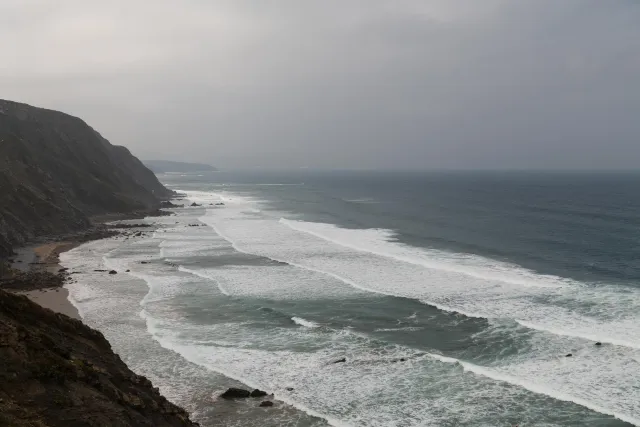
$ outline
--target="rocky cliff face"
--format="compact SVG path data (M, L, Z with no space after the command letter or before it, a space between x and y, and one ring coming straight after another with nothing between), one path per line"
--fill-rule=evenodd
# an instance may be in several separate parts
M0 425L20 427L119 426L125 427L132 426L177 427L198 425L189 420L188 413L163 398L149 380L130 371L118 356L113 353L109 344L101 333L86 326L81 322L40 307L23 296L19 296L0 291Z
M170 196L171 192L162 186L152 172L148 169L124 147L114 146L80 119L57 111L47 110L0 99L0 257L8 254L12 246L41 235L74 231L85 228L89 225L89 216L113 212L127 212L156 208L161 200Z

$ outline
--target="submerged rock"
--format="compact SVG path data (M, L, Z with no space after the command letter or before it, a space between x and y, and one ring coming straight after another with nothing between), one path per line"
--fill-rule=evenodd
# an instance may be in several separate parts
M232 399L247 398L251 396L251 392L250 391L238 388L229 388L228 390L223 393L223 394L219 396L224 399Z

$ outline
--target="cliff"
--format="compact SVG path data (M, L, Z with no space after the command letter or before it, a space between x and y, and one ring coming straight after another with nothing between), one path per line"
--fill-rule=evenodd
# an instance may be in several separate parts
M132 372L113 351L101 333L86 326L81 322L43 308L23 297L0 291L0 391L0 425L17 427L146 426L169 427L198 426L189 420L188 413L163 398L149 380Z
M80 119L60 112L38 108L10 101L0 100L0 257L8 255L11 251L11 247L38 236L71 232L83 229L90 225L89 216L115 212L128 212L158 208L160 200L168 198L172 193L161 185L154 174L125 148L112 145L97 132Z

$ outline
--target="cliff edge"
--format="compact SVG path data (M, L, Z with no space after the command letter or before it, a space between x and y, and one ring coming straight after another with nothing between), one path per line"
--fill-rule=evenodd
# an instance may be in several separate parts
M0 291L0 391L0 425L20 427L143 426L171 427L196 426L185 411L166 400L149 380L130 371L124 363L112 350L108 342L101 333L88 327L81 322L43 308L24 297Z
M123 213L157 208L160 201L171 196L172 192L161 185L156 176L125 148L113 145L80 119L57 111L48 110L6 100L0 100L0 257L10 255L12 246L19 245L32 238L49 234L57 234L82 230L90 225L89 216L115 212Z

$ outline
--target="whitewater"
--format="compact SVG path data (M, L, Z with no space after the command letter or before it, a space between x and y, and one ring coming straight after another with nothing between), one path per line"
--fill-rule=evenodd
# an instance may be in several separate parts
M178 209L173 217L146 219L158 229L139 239L92 242L63 255L62 264L79 273L77 283L69 285L70 297L87 323L102 330L115 348L148 373L172 399L205 414L202 404L191 401L189 384L224 389L226 378L270 391L283 406L263 420L263 425L409 426L582 425L640 425L640 289L630 286L540 273L513 263L473 254L405 244L396 230L388 228L358 228L308 220L293 210L274 209L268 199L232 189L197 190L186 188L184 204L198 203L200 207ZM148 361L136 348L138 342L146 342L157 363L168 350L177 357L169 371L146 368ZM113 278L87 271L103 268L129 272ZM253 408L243 408L243 425L252 425ZM344 198L357 207L372 204L351 202L372 197ZM344 356L346 363L331 363ZM188 367L179 369L181 358Z

